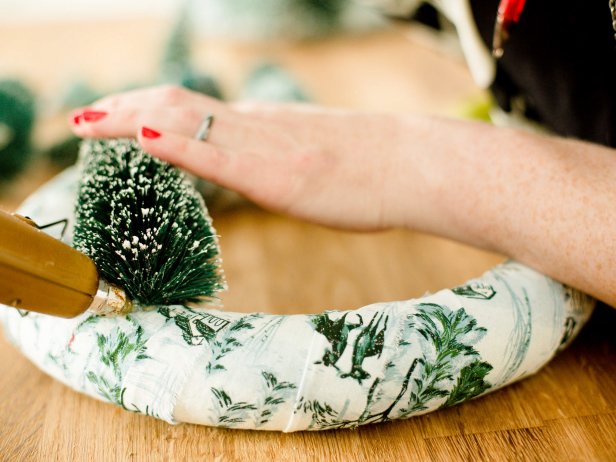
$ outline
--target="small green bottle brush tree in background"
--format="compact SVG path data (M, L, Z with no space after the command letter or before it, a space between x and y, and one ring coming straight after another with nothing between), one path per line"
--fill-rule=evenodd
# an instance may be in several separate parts
M220 269L218 241L203 200L182 171L145 153L134 140L88 140L83 142L80 155L81 177L76 207L76 222L74 232L74 247L92 258L104 279L123 288L132 301L142 306L200 303L215 296L225 285Z
M35 99L31 91L23 84L15 80L0 80L0 183L11 180L26 167L32 155L32 150L30 140L35 117Z

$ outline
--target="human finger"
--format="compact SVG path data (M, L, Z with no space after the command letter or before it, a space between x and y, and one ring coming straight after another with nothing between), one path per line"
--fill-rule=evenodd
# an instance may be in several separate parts
M192 106L204 110L220 110L225 104L216 99L197 92L192 91L180 86L172 85L160 85L117 93L106 96L92 103L89 107L101 111L109 111L133 107L156 106L164 107L181 106Z
M137 138L144 150L154 156L178 166L200 177L232 190L236 191L264 207L285 212L289 211L301 182L293 167L293 156L281 156L270 150L234 150L167 131L160 131L147 126L140 129Z
M203 112L190 107L173 107L169 108L151 107L127 107L108 111L92 108L75 112L70 118L73 131L80 137L94 137L98 138L119 137L133 137L140 127L154 125L166 130L189 136L196 131L204 116Z
M211 113L205 112L191 107L153 108L137 108L131 107L108 112L91 109L79 112L71 116L71 127L76 135L85 138L109 138L134 137L142 126L155 126L160 130L168 131L188 137L194 137L200 127ZM244 116L230 112L215 114L213 123L216 127L208 137L208 141L215 145L239 149L246 145L257 145L264 142L264 134L259 125Z
M138 131L137 138L144 150L152 155L193 173L198 176L224 186L241 192L246 190L246 186L243 182L246 176L247 165L249 161L244 155L244 159L229 149L217 146L212 143L196 140L186 136L158 128L154 129L143 125Z

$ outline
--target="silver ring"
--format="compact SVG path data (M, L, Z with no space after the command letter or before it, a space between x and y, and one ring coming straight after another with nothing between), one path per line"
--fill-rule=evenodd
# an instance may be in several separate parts
M210 113L205 116L198 129L195 135L195 139L202 141L206 141L209 135L211 127L213 123L214 117L214 113Z

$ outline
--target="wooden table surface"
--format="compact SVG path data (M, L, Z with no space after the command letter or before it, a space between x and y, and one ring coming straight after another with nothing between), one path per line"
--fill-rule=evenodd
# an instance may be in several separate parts
M535 376L472 402L410 420L363 427L356 430L289 434L231 430L184 425L176 426L131 413L78 394L43 374L0 336L0 461L64 461L325 460L329 461L476 460L616 460L616 341L612 332L616 326L616 311L601 306L575 343ZM501 257L425 235L400 230L364 235L327 230L248 207L214 217L220 235L225 269L231 289L223 299L228 310L288 313L354 308L378 301L405 299L465 281L499 262ZM230 77L224 83L232 92L241 80L237 75L265 51L298 75L317 101L325 104L375 110L451 113L466 99L477 95L463 65L432 50L419 32L404 27L352 39L340 38L300 45L275 47L204 45L200 48L200 61ZM156 63L155 47L161 43L161 24L154 21L132 22L128 28L109 23L33 26L1 26L0 43L20 43L22 50L0 55L0 70L25 77L48 98L67 76L76 74L98 83L119 84L119 67L129 80L151 75ZM10 210L51 173L44 165L37 165L0 197L0 207ZM60 122L48 118L37 131L41 138L52 137ZM95 58L90 53L96 43L100 45ZM129 33L131 46L121 48ZM35 72L34 63L50 73Z

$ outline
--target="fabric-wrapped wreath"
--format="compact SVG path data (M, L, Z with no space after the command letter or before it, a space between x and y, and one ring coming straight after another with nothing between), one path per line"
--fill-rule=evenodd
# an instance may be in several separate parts
M121 316L103 317L87 313L69 320L2 307L0 320L9 339L40 369L76 390L131 411L153 416L171 423L183 422L233 428L290 431L352 428L359 425L408 418L472 399L535 373L572 340L593 311L594 300L516 262L507 262L457 288L443 290L417 299L373 304L353 311L328 311L314 315L244 314L179 304L160 305ZM76 199L84 187L79 169L70 169L54 179L28 199L19 212L42 224L73 216ZM136 156L146 156L132 142L128 142ZM72 243L73 232L71 228L63 239ZM204 204L199 212L209 221Z

